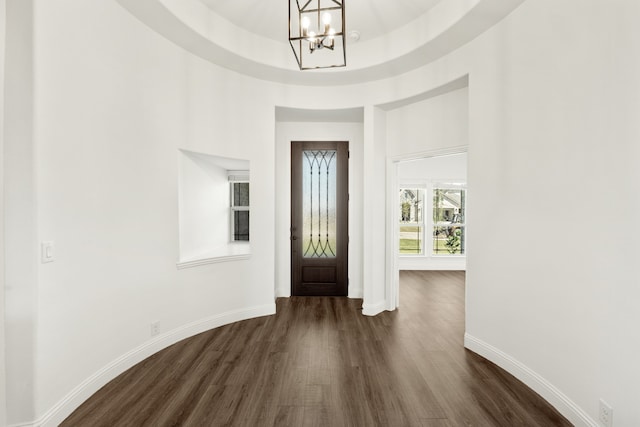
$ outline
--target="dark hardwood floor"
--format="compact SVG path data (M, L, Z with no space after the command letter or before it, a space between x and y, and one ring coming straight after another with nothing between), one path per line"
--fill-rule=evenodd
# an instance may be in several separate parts
M569 422L531 390L499 367L463 348L464 318L464 272L401 272L401 308L369 318L361 314L361 300L331 297L295 297L277 300L277 315L243 321L206 332L178 343L150 357L113 380L76 410L62 425L69 426L397 426L446 427L450 426L571 426Z

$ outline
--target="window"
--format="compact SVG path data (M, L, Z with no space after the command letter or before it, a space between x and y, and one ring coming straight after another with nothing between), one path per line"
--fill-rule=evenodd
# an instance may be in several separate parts
M423 207L425 190L420 188L401 188L399 200L400 218L399 230L400 242L400 254L405 255L413 254L418 255L424 254L424 228Z
M230 205L231 219L231 241L249 241L249 213L250 209L249 198L249 182L245 179L235 180L238 178L230 175L231 184L231 201Z
M465 184L451 182L435 183L426 182L415 184L408 184L399 190L398 214L399 222L399 254L403 256L408 255L437 256L460 256L465 254L465 223L466 193Z
M462 188L462 184L435 184L433 190L433 240L432 251L433 255L463 255L465 252L465 208L466 190Z

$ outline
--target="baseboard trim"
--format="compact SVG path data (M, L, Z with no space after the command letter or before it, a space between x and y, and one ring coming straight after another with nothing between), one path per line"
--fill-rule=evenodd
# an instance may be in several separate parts
M577 427L599 427L598 423L588 415L576 404L568 397L547 380L525 365L498 349L483 341L465 333L464 340L464 347L478 354L494 363L504 369L532 389L553 406L572 423Z
M372 316L374 316L386 310L386 301L379 301L378 303L372 304L363 303L363 307L362 311L363 315Z
M190 323L158 336L123 355L107 365L88 378L79 385L40 418L32 423L15 424L9 427L53 427L58 425L65 419L78 407L92 395L110 381L131 367L161 350L177 342L208 330L239 321L263 316L275 314L276 308L275 303L226 312Z

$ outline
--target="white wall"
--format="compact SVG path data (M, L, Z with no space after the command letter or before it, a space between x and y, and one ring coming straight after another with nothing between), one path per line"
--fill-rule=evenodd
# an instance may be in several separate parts
M0 111L4 112L0 114L0 425L6 425L6 372L5 355L6 351L5 338L5 265L4 210L4 122L5 100L4 92L5 72L5 63L6 35L5 31L0 31ZM6 0L0 0L0 28L6 28Z
M304 109L334 109L364 107L362 167L362 289L368 314L388 308L388 292L385 175L388 157L442 148L418 142L399 151L388 140L388 103L421 95L468 74L469 192L467 290L467 345L515 373L566 414L577 425L594 425L601 396L614 407L616 427L640 425L640 411L634 399L640 394L640 370L635 362L640 349L635 326L640 324L638 274L633 268L640 225L625 223L626 238L603 224L610 222L598 204L613 200L627 219L640 214L639 182L640 90L639 1L529 0L496 27L459 50L428 65L392 79L335 88L278 85L247 78L203 62L150 31L111 0L49 2L36 0L35 50L31 48L29 0L9 0L8 6L27 8L24 18L8 7L7 71L19 84L5 86L5 99L20 122L5 121L5 216L8 422L29 421L50 415L49 422L81 402L88 392L135 360L132 352L143 348L140 357L190 333L236 318L271 312L276 285L276 252L289 244L273 231L282 204L273 197L282 182L274 116L275 105ZM180 148L252 161L252 258L248 260L177 271L177 152ZM55 263L36 265L38 241L55 240ZM160 319L162 332L173 333L149 342L149 322ZM547 249L553 229L560 233L560 250ZM495 206L507 209L497 224ZM496 239L497 226L510 230ZM23 29L27 36L21 43L15 38ZM11 287L12 278L20 278L21 287ZM565 221L558 227L558 205ZM278 261L278 278L287 270ZM31 73L31 52L37 65Z
M348 297L353 298L363 298L363 286L362 271L363 267L362 254L363 181L362 177L363 141L363 123L313 122L277 122L276 127L276 239L275 243L276 259L276 296L290 296L291 286L290 220L291 206L291 141L348 141L350 153L349 164L349 234L350 238L349 251L349 265L348 269L349 281Z
M35 419L35 375L37 304L37 272L38 246L36 232L36 211L35 146L33 135L33 59L31 54L33 45L32 22L33 9L31 1L9 0L6 4L7 21L4 93L4 206L5 316L6 352L7 418L10 423L15 416L23 420Z
M400 184L407 183L419 183L425 181L448 182L452 181L457 182L466 182L467 170L467 153L461 153L431 157L426 157L398 162L398 179Z
M468 89L465 87L423 100L389 110L387 114L387 152L389 156L394 157L404 156L453 147L463 147L468 144L469 136L468 120L469 111Z
M389 231L386 226L386 202L387 198L386 185L386 158L385 154L386 134L386 113L376 106L367 106L365 110L364 123L363 184L364 202L364 214L362 218L363 228L363 278L365 285L364 290L363 315L375 315L384 310L394 310L397 306L390 296L386 285L393 273L387 264L389 257L388 237Z
M397 162L397 179L399 188L416 185L424 187L440 182L454 182L467 183L467 153L422 158L412 160ZM398 264L399 270L464 270L466 266L466 256L451 256L443 255L433 256L428 253L423 256L417 255L411 255L399 256ZM426 230L425 238L430 238L430 231ZM425 206L429 208L431 202L426 198L427 202ZM429 214L425 213L425 222Z
M210 256L209 253L229 243L229 182L226 170L207 161L200 156L181 151L180 184L179 193L180 221L180 261Z
M259 83L219 69L181 50L145 27L112 0L91 1L35 2L35 13L10 11L11 38L23 31L34 38L34 49L26 41L8 68L21 85L7 84L5 95L20 122L14 125L7 119L6 158L7 350L9 401L9 423L41 421L53 424L115 374L142 358L180 338L223 323L274 312L274 199L274 142L273 106L253 97L263 90ZM249 160L258 178L252 185L252 256L250 260L210 265L178 271L178 168L177 153L180 148ZM39 240L55 240L55 262L37 265ZM150 322L160 321L161 336L150 340ZM11 6L28 8L29 1L10 1ZM36 31L31 32L28 23L34 15ZM30 73L28 58L37 64ZM34 87L33 110L29 108Z
M624 218L639 218L640 146L640 79L640 25L640 2L633 0L599 1L570 0L527 1L499 25L474 41L469 89L470 115L469 174L469 239L467 273L467 344L514 372L565 411L572 409L571 419L577 426L596 422L600 397L613 406L615 427L640 426L640 368L637 362L640 346L637 326L640 322L640 276L635 266L640 225L633 223L620 228L605 225L617 222L621 215L611 215L605 205L613 201ZM561 396L568 397L570 404L561 401Z

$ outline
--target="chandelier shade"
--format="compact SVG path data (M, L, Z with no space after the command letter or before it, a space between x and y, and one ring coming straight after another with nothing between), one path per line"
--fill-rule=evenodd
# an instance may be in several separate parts
M346 66L345 15L344 0L289 0L289 41L300 70L340 67Z

